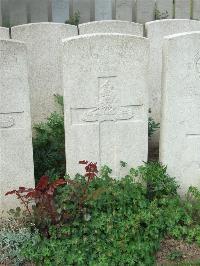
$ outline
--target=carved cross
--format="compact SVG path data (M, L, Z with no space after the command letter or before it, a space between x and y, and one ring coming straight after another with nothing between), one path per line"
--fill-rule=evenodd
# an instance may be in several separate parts
M101 127L102 123L104 123L108 121L112 121L113 123L124 120L130 120L134 118L134 108L137 108L142 106L141 104L135 105L133 105L121 106L120 102L120 98L118 90L115 88L113 80L114 81L116 77L117 76L110 76L108 77L100 77L98 78L99 88L99 101L97 107L85 111L85 109L81 108L76 109L72 110L73 113L73 111L81 113L78 124L81 124L81 122L92 123L98 123L99 125L99 140L102 140L101 139ZM101 163L101 148L102 147L99 147L100 153L99 158L100 156L100 165ZM101 146L101 142L101 141L100 142L100 146Z

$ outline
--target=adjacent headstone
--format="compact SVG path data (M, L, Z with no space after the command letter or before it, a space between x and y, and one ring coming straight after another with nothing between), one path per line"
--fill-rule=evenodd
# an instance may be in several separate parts
M120 166L120 160L127 162L127 169L131 167L135 167L142 164L142 162L147 160L148 138L148 115L147 74L147 70L149 50L149 43L146 38L138 37L132 35L114 34L91 34L68 39L64 41L63 66L63 85L64 91L65 113L66 158L67 172L72 175L78 172L82 172L82 168L77 163L82 159L97 162L99 167L105 164L112 168L114 177L120 177L122 173Z
M50 4L49 0L29 0L30 23L31 22L48 22L49 15L48 10L49 12L49 4Z
M0 211L5 210L5 211L16 207L18 202L14 196L5 197L5 193L21 186L30 187L34 187L33 155L32 146L31 127L30 112L29 91L27 65L27 53L25 45L22 43L16 42L9 40L0 40L0 74L1 78L0 83Z
M82 23L90 21L90 15L91 17L90 11L91 5L90 7L91 1L89 0L73 0L73 13L78 12L79 10L80 14L80 23Z
M188 33L170 36L165 39L164 49L163 88L163 100L161 132L160 149L160 161L167 165L168 173L172 176L176 177L181 186L181 194L185 193L190 185L200 187L200 100L200 32L192 33Z
M160 122L161 95L161 84L162 62L162 50L164 37L168 35L179 33L187 32L189 31L200 30L200 22L193 20L178 20L174 19L170 20L166 19L167 20L162 20L146 23L146 28L147 36L150 40L150 53L149 76L149 103L151 111L151 115L156 122ZM159 137L159 131L152 139L153 145L158 145Z
M143 23L154 20L155 18L155 0L137 0L136 3L136 22L141 23Z
M96 21L103 20L108 20L112 19L112 0L95 0L95 19Z
M69 1L71 0L52 0L52 16L53 22L57 22L62 23L66 22L69 18Z
M173 0L156 0L156 19L169 19L173 18L173 9L174 5L173 4Z
M139 36L143 36L143 25L141 24L124 21L121 21L112 20L108 21L103 21L91 22L79 25L79 29L80 35L84 34L99 33L115 33L130 34Z
M190 18L191 2L190 0L176 0L175 3L175 18L180 19L188 19Z
M193 19L195 19L200 20L200 1L198 0L193 0Z
M28 19L28 13L27 9L28 5L27 4L27 0L11 0L7 1L7 2L9 10L9 20L10 26L19 25L27 23Z
M0 27L0 39L9 39L9 29L4 27Z
M116 19L119 20L132 21L134 20L134 16L135 6L133 0L116 0Z
M32 123L34 124L45 120L52 112L56 110L54 94L63 94L62 89L62 58L61 54L62 50L62 44L61 39L77 35L77 30L76 26L54 23L36 23L34 24L30 24L18 26L12 28L12 38L18 40L24 41L28 48L29 77L31 96L31 107Z

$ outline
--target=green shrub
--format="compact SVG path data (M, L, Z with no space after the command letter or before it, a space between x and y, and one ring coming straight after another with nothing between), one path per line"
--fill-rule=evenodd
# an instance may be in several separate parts
M69 20L68 20L64 23L68 24L78 26L80 22L80 16L81 18L80 13L80 11L78 11L74 13L73 16L70 16Z
M50 117L48 118L46 122L41 123L34 126L35 132L35 136L33 139L33 152L34 156L35 178L37 182L42 175L50 175L54 180L60 176L64 176L66 171L65 154L65 139L64 126L63 103L63 99L60 95L55 95L55 101L59 104L60 108L60 113L56 112L52 113Z
M81 206L80 205L80 199L83 199L83 191L87 182L84 176L77 175L73 181L77 186L70 185L58 188L55 197L56 206L61 213L65 210L66 219L57 224L49 226L49 234L48 238L41 235L36 244L25 242L23 249L23 254L26 259L34 262L40 265L154 265L155 259L154 253L158 250L161 239L181 220L182 214L179 209L180 199L176 192L177 185L175 181L166 175L166 168L159 164L152 164L147 164L137 170L131 169L130 174L125 177L121 180L115 180L110 177L111 171L107 166L103 167L100 172L99 177L95 177L89 185ZM160 187L150 200L148 196L148 187L144 182L149 179L154 181L155 187ZM148 179L147 177L151 168L154 172ZM156 174L159 178L156 182ZM159 186L159 181L163 184Z

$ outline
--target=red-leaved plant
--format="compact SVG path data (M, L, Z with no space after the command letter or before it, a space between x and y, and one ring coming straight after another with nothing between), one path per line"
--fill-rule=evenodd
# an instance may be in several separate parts
M55 202L55 192L58 187L66 185L71 185L76 187L80 191L82 191L81 195L78 199L78 208L80 212L83 210L85 201L86 201L88 188L90 183L95 177L98 172L97 167L97 163L94 163L86 161L80 161L79 164L85 165L85 170L86 172L84 176L85 178L85 186L81 187L78 183L72 180L68 179L59 179L50 183L48 176L42 176L39 181L35 188L31 188L19 187L19 189L10 191L5 194L6 196L15 194L16 196L24 206L29 215L34 215L35 221L40 221L39 224L43 223L46 224L44 221L49 220L51 225L60 222L61 215L58 213ZM70 216L67 212L62 217Z

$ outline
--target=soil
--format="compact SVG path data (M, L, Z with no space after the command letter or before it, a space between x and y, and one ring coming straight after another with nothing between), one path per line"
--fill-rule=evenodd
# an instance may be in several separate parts
M200 266L200 247L199 247L195 244L188 244L181 240L181 241L176 240L168 238L162 241L160 250L157 254L156 256L157 260L157 266L161 266L161 265L165 266L170 265L188 265L186 266L193 265ZM173 261L168 258L171 257L176 253L181 255L176 258L175 257Z

